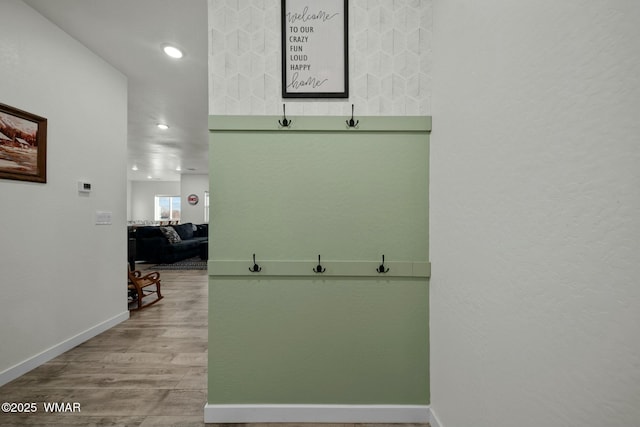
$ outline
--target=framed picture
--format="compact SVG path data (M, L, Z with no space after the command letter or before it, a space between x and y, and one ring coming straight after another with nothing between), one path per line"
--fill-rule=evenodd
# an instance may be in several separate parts
M46 183L46 149L47 119L0 103L0 178Z
M348 0L282 0L282 98L349 98L348 79Z

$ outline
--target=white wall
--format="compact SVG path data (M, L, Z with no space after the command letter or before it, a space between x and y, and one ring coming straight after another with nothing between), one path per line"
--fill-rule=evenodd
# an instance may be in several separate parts
M353 102L356 115L429 115L431 111L432 13L432 0L349 0L349 52L350 96L348 100L286 99L288 115L350 115ZM278 115L282 113L281 80L281 44L280 31L281 2L277 0L209 0L209 112L213 115L251 114L256 115Z
M209 190L209 174L182 174L180 183L181 205L181 222L186 223L190 222L194 224L200 224L208 222L208 218L205 222L204 211L205 191ZM196 205L190 205L187 200L187 198L190 194L194 194L198 196L199 200Z
M640 3L631 1L590 2L577 0L532 2L451 0L434 2L434 73L431 194L431 339L432 407L442 427L613 426L637 426L640 419L640 285L640 120Z
M132 220L132 181L128 180L127 181L127 220L130 221Z
M126 261L126 168L127 85L125 77L19 0L3 0L0 5L0 102L43 116L48 119L47 184L38 184L0 179L0 236L0 280L2 291L0 304L0 383L7 381L44 357L52 357L56 350L79 334L86 334L128 317L123 267ZM95 225L95 211L112 211L112 225ZM87 197L77 192L77 180L90 181L94 189Z
M181 181L128 181L129 195L129 208L130 214L128 218L131 221L154 221L154 201L156 195L176 196L181 196L181 223L191 222L195 224L200 224L204 223L204 192L209 190L209 179L208 175L202 174L188 175L181 175ZM190 194L197 194L200 199L198 204L194 206L189 205L186 197Z
M154 221L154 204L156 195L171 196L180 196L180 181L131 181L131 220L136 221Z

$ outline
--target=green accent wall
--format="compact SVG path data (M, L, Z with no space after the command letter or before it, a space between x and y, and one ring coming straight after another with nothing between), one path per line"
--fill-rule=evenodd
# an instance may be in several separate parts
M370 404L425 404L429 402L428 383L428 344L427 340L428 288L424 280L383 281L379 280L259 279L213 279L210 289L209 403Z
M429 404L428 187L429 117L362 117L357 129L348 128L341 117L294 117L291 129L278 127L276 116L211 116L210 121L210 180L211 202L209 264L209 341L208 404ZM383 254L391 270L385 274L375 272ZM312 272L320 253L327 276ZM264 271L250 274L253 253Z

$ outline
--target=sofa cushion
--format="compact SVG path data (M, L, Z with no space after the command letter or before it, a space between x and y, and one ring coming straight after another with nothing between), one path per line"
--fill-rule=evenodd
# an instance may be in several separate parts
M141 227L137 227L135 231L136 237L139 238L162 237L164 237L164 236L158 226L143 226Z
M181 241L180 235L171 227L160 227L160 230L170 243L177 243Z
M174 225L173 226L173 227L178 234L180 236L181 240L189 240L193 238L194 236L193 227L192 223L184 223L186 224Z
M196 229L194 232L194 237L208 237L208 224L200 224L193 227L196 227Z

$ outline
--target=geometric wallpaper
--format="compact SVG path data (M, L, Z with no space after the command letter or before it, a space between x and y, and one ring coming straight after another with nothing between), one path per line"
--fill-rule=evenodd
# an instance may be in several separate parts
M385 116L412 115L431 115L432 28L432 0L349 0L349 99L284 99L281 95L281 0L208 0L209 58L209 115L282 115L282 104L286 103L287 115L351 115L351 104L355 104L355 115ZM310 0L310 4L322 2Z

